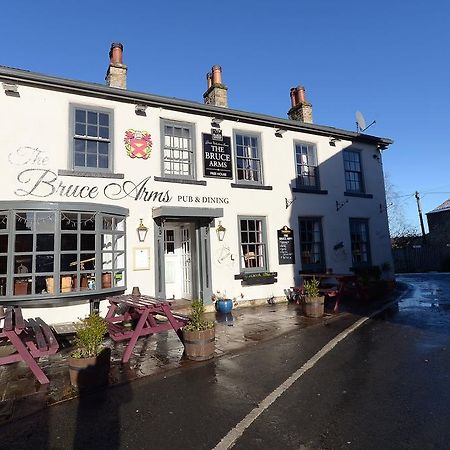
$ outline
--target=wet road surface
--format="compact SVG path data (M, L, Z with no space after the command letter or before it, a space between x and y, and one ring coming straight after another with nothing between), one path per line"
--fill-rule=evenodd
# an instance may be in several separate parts
M401 276L412 287L398 305L360 327L328 353L261 414L236 441L234 449L325 449L329 448L394 449L450 448L450 274ZM267 396L333 338L357 320L356 316L347 316L327 325L303 330L259 344L248 351L197 366L193 369L175 371L167 377L144 379L55 406L35 415L1 427L0 448L49 448L56 449L81 448L212 449L223 437Z

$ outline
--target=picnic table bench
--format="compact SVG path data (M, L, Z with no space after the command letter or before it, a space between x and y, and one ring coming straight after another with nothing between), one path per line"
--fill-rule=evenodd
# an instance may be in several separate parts
M332 311L335 313L339 312L339 304L345 294L352 294L360 296L360 287L356 276L354 275L327 273L307 273L301 274L302 280L302 285L293 288L294 294L296 296L304 296L304 289L303 285L304 281L314 278L318 279L320 283L319 286L319 293L327 298L336 300Z
M8 364L20 361L24 361L41 384L48 384L49 380L35 360L41 357L56 353L59 348L58 342L49 326L40 318L24 320L20 306L7 307L3 328L0 329L0 341L6 342L9 341L17 352L7 356L0 357L0 365Z
M120 295L107 298L110 304L106 318L110 337L115 341L129 341L122 358L122 363L127 363L136 344L139 337L143 336L147 336L169 330L174 330L183 343L182 328L187 322L189 318L171 311L171 302L146 295Z

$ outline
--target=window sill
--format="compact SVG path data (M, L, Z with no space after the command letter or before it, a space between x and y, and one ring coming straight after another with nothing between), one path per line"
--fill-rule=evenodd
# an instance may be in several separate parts
M110 296L122 294L126 291L127 287L117 287L96 291L78 291L71 293L62 293L58 295L52 294L45 295L33 294L20 296L18 295L10 297L8 296L2 296L1 300L5 306L12 304L24 307L58 307L71 305L82 304L94 300L102 300Z
M250 189L263 190L273 190L273 187L271 186L260 185L246 184L231 183L231 187L234 188Z
M180 178L180 179L176 178L160 177L154 177L154 180L160 182L176 183L183 184L197 185L206 186L207 182L203 180L198 180L184 179Z
M293 187L291 190L296 193L318 194L322 195L326 195L328 194L328 190L313 189Z
M346 192L348 191L344 192L344 196L354 197L365 198L373 198L373 195L371 194L362 193L352 192Z
M101 178L120 179L124 179L124 174L119 173L103 172L96 172L76 170L72 170L58 169L58 176L69 176L84 177Z

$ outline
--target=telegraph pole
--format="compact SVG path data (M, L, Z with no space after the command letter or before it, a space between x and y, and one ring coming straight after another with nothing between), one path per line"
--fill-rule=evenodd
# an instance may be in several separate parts
M424 225L421 207L420 202L420 198L419 193L417 190L415 193L415 199L416 197L418 211L420 223L422 233L422 237L425 244L426 241L425 230Z

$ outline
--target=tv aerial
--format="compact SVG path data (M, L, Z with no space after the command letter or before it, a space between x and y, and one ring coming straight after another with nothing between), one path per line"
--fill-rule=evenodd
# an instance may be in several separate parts
M376 120L374 120L368 125L366 125L366 122L363 115L360 111L356 111L355 115L356 121L356 131L359 132L363 132L376 123Z

